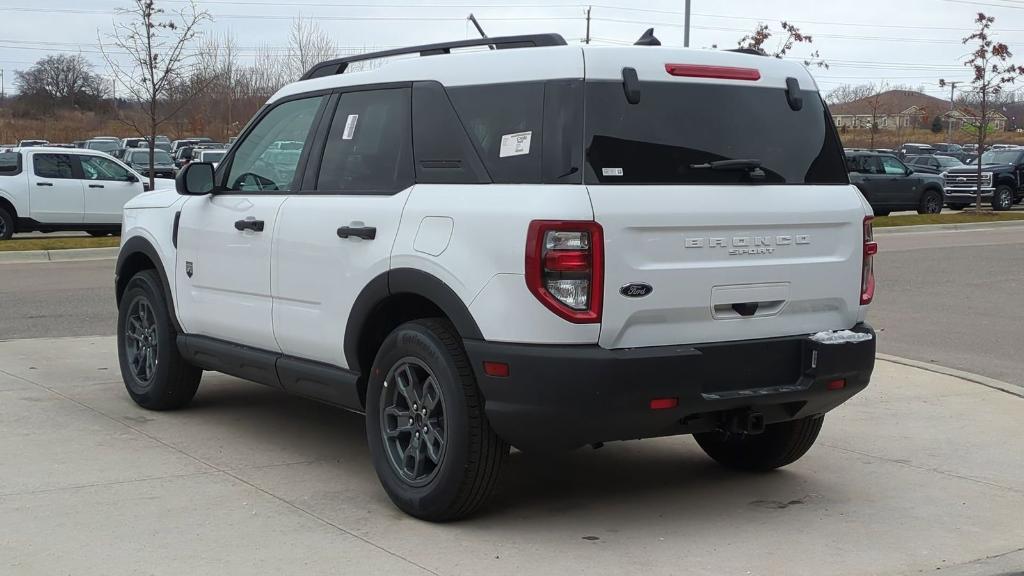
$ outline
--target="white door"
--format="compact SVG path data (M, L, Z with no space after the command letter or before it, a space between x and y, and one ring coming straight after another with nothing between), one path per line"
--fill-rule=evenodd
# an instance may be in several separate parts
M272 242L280 209L293 187L301 154L285 156L268 154L277 141L305 142L324 98L314 97L281 103L265 113L237 147L226 174L218 175L224 180L213 194L189 199L182 208L179 225L176 277L179 316L184 331L270 351L279 351L272 324L271 271Z
M410 92L408 88L342 93L332 120L315 185L288 198L281 211L275 236L273 279L275 331L283 353L348 368L343 350L344 334L349 313L359 293L371 280L390 269L390 254L397 235L403 209L414 180L410 123Z
M83 222L84 202L84 190L82 181L78 179L74 156L69 154L33 153L32 158L32 167L29 176L30 200L30 210L31 218L42 224L79 224Z
M110 159L92 155L78 155L83 174L84 192L84 223L120 224L122 220L123 206L132 198L143 191L143 184L132 175L127 168Z

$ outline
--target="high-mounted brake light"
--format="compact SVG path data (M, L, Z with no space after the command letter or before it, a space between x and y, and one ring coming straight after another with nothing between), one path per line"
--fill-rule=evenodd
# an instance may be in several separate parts
M592 221L532 221L529 227L526 246L525 275L528 288L540 302L561 318L574 323L597 323L601 320L604 268L603 257L603 233L600 225Z
M674 76L686 77L743 80L748 81L755 81L760 80L761 76L758 69L748 68L719 66L688 64L665 64L665 68L667 73Z
M875 290L875 277L873 267L873 257L878 251L878 245L873 239L873 216L866 216L863 222L863 251L861 289L860 301L861 305L866 305L872 302Z

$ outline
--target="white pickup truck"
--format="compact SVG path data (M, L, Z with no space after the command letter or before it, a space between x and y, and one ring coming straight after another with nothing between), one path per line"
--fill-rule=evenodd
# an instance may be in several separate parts
M123 207L128 200L145 191L149 183L144 184L142 176L121 162L104 153L95 150L40 147L0 149L0 240L7 240L16 232L43 231L85 231L97 236L120 232Z

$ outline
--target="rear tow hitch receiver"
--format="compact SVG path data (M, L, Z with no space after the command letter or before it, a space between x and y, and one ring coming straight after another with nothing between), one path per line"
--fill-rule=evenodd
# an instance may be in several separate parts
M760 412L749 410L742 410L731 413L728 417L727 422L728 433L739 434L755 435L763 433L765 429L765 424L764 415Z

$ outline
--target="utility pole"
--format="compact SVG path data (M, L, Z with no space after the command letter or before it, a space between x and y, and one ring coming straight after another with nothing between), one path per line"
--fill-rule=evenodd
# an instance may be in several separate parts
M592 7L588 6L586 13L586 33L584 41L585 44L589 44L591 40L590 30L591 28L591 11Z
M950 82L951 93L950 100L950 110L951 114L954 110L955 106L954 97L955 99L955 89L956 85L961 82ZM947 136L947 140L949 143L953 143L952 138L952 126L953 118L952 113L947 122L948 131Z
M685 0L684 32L684 47L690 47L690 28L691 0Z
M0 101L3 101L5 99L4 82L4 69L0 67Z

